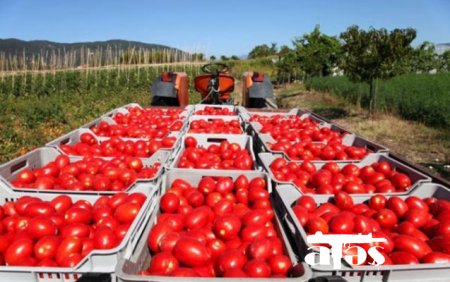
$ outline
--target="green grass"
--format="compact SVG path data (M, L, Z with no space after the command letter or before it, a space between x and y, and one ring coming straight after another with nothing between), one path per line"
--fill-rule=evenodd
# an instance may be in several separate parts
M450 73L440 73L438 74L410 74L399 76L387 81L378 81L377 86L378 90L376 99L378 111L392 113L396 114L405 119L419 121L431 126L448 128L450 125ZM314 78L306 85L308 89L312 89L323 92L329 92L344 98L351 103L367 107L369 99L369 88L367 84L363 83L354 83L350 81L345 77L325 77L323 78Z
M149 105L151 100L149 89L152 82L155 78L164 68L145 67L147 68L140 68L97 70L71 70L54 72L18 74L3 77L0 81L0 97L1 101L0 114L0 162L6 161L37 147L42 146L46 143L98 117L111 109L133 102L143 105ZM170 70L188 72L190 82L199 71L198 66L179 66ZM190 89L192 103L198 102L199 94L193 94L194 90Z

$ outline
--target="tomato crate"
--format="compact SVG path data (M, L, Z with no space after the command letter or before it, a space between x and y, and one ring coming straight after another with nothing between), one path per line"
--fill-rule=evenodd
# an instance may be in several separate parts
M431 178L408 165L398 161L392 158L387 154L369 154L363 159L359 162L353 164L360 168L371 165L375 163L386 161L392 168L392 170L403 173L409 177L411 181L411 187L405 192L388 193L386 194L404 195L408 194L422 184L425 183L431 182ZM258 153L258 158L264 170L269 173L273 182L277 185L291 184L294 185L293 182L277 180L270 167L272 163L277 157L281 157L281 155L276 155L268 153ZM317 171L321 169L328 162L318 161L313 161L314 167L315 165ZM342 163L336 162L341 169L349 163ZM295 163L301 164L301 160Z
M383 146L368 140L359 136L355 134L346 134L342 139L342 145L349 147L363 148L367 151L368 155L375 153L388 153L390 150ZM256 138L257 139L255 147L256 152L265 152L269 153L282 155L286 160L291 161L303 161L301 160L294 160L290 158L286 152L272 150L269 146L269 144L274 144L277 142L268 134L258 134ZM318 159L312 161L319 162L324 162L334 161L338 163L353 163L361 161L362 159L333 160L322 160ZM322 144L326 145L326 142L312 142L318 144Z
M189 118L189 122L188 124L186 133L193 134L224 134L222 133L202 133L190 132L192 123L195 121L204 121L209 122L211 127L213 122L216 120L220 120L226 122L236 121L240 123L241 132L239 133L224 133L227 134L245 134L245 124L242 120L240 116L224 116L204 115L195 115L197 116L192 116Z
M246 108L242 106L238 106L237 109L241 117L245 122L249 122L250 119L252 115L255 115L268 116L268 117L277 115L290 116L300 115L306 112L297 108L294 108L290 110L280 109L274 109L266 110L257 108L253 109Z
M161 107L157 106L147 107L143 107L137 104L132 103L115 109L110 111L102 116L103 117L109 117L113 119L119 113L126 115L129 114L131 109L136 108L145 111L155 111L154 115L163 116L167 116L169 111L174 111L178 112L178 114L179 118L184 120L190 116L194 108L190 107L184 107L186 108L178 107Z
M168 166L168 169L178 168L179 162L186 148L185 145L185 141L187 137L194 137L197 141L197 147L201 147L206 148L212 145L217 145L219 146L221 142L226 141L230 143L235 143L239 145L241 149L245 148L249 152L253 162L252 170L258 170L259 168L256 161L256 157L253 151L253 141L251 137L243 134L204 134L185 134L181 141L181 145L178 151L173 154L174 157L172 161ZM207 171L210 169L199 169L195 168L195 171ZM250 171L248 170L239 170L236 169L232 170L226 170L229 171Z
M46 144L47 147L52 147L58 150L60 153L68 155L59 147L62 145L74 145L81 142L80 138L82 134L86 133L93 135L96 143L100 144L111 139L111 137L104 137L98 136L89 129L85 128L80 128L66 134ZM176 141L174 143L171 147L162 147L159 149L168 151L175 150L180 145L181 135L179 132L172 132L164 138L171 138L171 139L175 138ZM161 138L150 139L144 138L139 138L117 137L124 141L129 141L133 142L142 141L150 141L148 140L162 141Z
M98 274L107 274L113 277L115 276L115 267L119 260L124 254L130 245L135 245L149 218L151 209L152 211L157 203L157 192L160 182L158 185L147 183L136 184L136 188L133 192L140 192L145 194L147 198L127 232L121 243L116 248L102 250L98 249L92 251L85 257L74 267L45 267L23 266L0 266L0 281L63 282L81 281L80 277ZM50 201L60 194L25 193L9 192L2 191L0 194L0 204L2 205L8 202L16 201L18 198L26 196L37 197L46 201ZM68 196L75 202L81 200L87 201L92 204L100 197L97 195L79 195L69 194Z
M436 263L400 264L373 266L367 265L350 265L343 258L341 261L342 268L339 270L333 269L331 265L327 266L315 265L317 266L311 266L314 277L326 276L331 275L340 276L350 282L377 281L375 282L388 281L448 281L450 270L450 263ZM310 251L317 252L317 249L307 242L307 234L296 217L292 207L302 195L293 185L280 185L274 188L274 202L278 204L276 208L280 216L285 219L283 227L293 243L294 251L303 259ZM411 194L397 196L402 199L406 199L410 196L415 196L422 199L429 197L450 201L450 189L441 185L433 183L424 183L415 188ZM333 195L327 195L319 196L313 195L315 202L319 204L329 202L333 197ZM351 195L354 203L363 203L368 201L371 196ZM389 198L394 196L386 196Z
M285 118L281 118L288 120L298 116L300 117L300 120L310 119L312 122L316 123L319 128L328 127L335 131L343 133L349 132L335 125L332 125L318 118L311 113L298 110L298 115L292 114L285 115ZM250 121L250 117L249 119L243 118L246 123L246 129L248 134L255 137L262 134L260 130L264 127L260 122L256 121ZM271 115L270 116L278 116L281 114L277 113L270 113ZM269 116L270 115L264 114L263 116Z
M311 272L308 266L304 262L300 262L293 251L285 233L283 228L281 228L281 219L275 215L274 220L274 225L275 229L283 243L284 252L289 258L292 264L291 276L286 278L229 278L197 277L182 277L139 275L139 273L148 267L152 259L152 255L147 244L147 238L153 226L157 224L160 213L159 203L153 210L151 216L146 225L145 229L134 245L130 245L131 251L126 253L124 257L119 262L116 268L117 281L124 282L153 281L157 282L180 281L240 281L291 281L308 281L311 277ZM245 175L250 180L257 177L262 177L266 179L267 189L271 191L270 183L267 174L259 172L234 172L210 171L198 173L175 169L166 173L163 178L162 189L163 194L168 189L174 180L178 178L183 180L196 187L202 178L207 176L216 177L231 177L234 181L241 175Z
M195 104L194 107L192 115L196 116L199 115L210 115L210 114L203 112L207 109L221 110L225 110L226 108L227 113L225 114L219 114L215 116L233 116L238 115L238 110L236 106L230 105L219 105L199 104Z
M0 166L0 191L13 192L23 192L43 194L68 193L75 194L90 194L94 195L103 194L114 194L119 192L104 190L106 191L86 190L81 191L69 190L61 190L28 188L24 187L20 188L12 185L11 181L15 180L20 172L25 169L29 169L31 170L42 167L53 161L62 154L54 148L48 147L43 147L34 150L24 155L10 161ZM157 163L161 164L153 177L144 179L137 179L126 188L123 192L134 192L137 183L157 183L159 178L163 172L164 166L170 155L169 151L159 150L148 159L142 159L143 167L151 167ZM70 163L84 159L81 157L69 156ZM95 157L104 160L110 160L114 158L99 157Z

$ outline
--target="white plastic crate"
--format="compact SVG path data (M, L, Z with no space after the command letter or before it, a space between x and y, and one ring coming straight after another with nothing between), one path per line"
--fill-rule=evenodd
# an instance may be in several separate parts
M146 183L138 184L133 192L140 192L146 194L147 198L142 207L121 243L115 248L107 250L94 250L88 255L76 266L72 268L56 267L7 266L0 266L0 281L53 282L61 282L76 281L85 274L96 273L106 273L114 276L115 267L118 261L125 253L129 249L128 246L137 244L137 241L145 226L150 216L150 212L157 204L157 192L161 182L157 185ZM30 193L0 192L0 205L12 201L24 196L30 196L37 197L43 200L49 201L61 194L42 194ZM93 203L100 197L96 195L69 195L74 203L79 200L84 200Z
M151 229L156 223L157 217L159 213L159 205L154 209L145 229L136 245L129 245L133 252L129 252L118 264L116 270L117 280L121 282L127 282L150 281L155 282L184 281L223 281L227 282L250 281L266 282L273 281L277 282L286 281L297 281L299 282L308 281L311 276L310 268L305 263L299 262L293 251L285 233L281 225L280 220L276 215L274 226L283 241L286 253L291 260L293 267L292 273L294 277L284 278L269 278L265 279L245 278L218 278L186 277L154 276L144 276L138 275L139 271L145 269L149 264L151 260L151 255L148 248L146 239ZM271 191L270 182L267 178L267 174L259 172L252 172L238 173L234 172L230 173L221 171L210 171L203 173L192 172L181 170L173 170L166 173L163 179L162 190L164 192L176 178L182 179L194 186L197 186L200 180L205 176L216 176L231 177L234 181L241 175L247 176L250 180L256 177L264 177L268 185L268 191Z
M45 194L65 193L78 194L89 194L93 195L106 194L104 195L119 193L114 191L84 191L62 190L40 190L33 188L19 188L11 185L10 181L13 181L21 170L26 168L31 169L35 169L44 166L48 163L55 160L61 154L56 149L49 147L42 147L34 150L24 155L10 161L0 166L0 191L11 192L13 191L18 192L23 192ZM170 151L159 150L148 159L142 159L145 168L152 166L157 162L161 163L161 166L153 178L149 179L137 179L135 183L143 182L144 183L156 183L163 172L164 166L170 155ZM133 192L135 187L132 183L124 192ZM82 160L82 157L68 157L72 161ZM113 158L97 157L104 159L111 159Z
M80 142L80 136L84 133L88 133L94 136L94 137L99 144L110 139L112 137L104 137L98 136L89 129L84 128L80 128L66 134L46 144L47 147L52 147L58 150L61 154L67 154L60 149L60 145L74 145ZM180 132L171 132L167 137L175 137L176 141L171 148L160 148L166 150L172 150L176 149L179 144L180 138ZM138 138L118 137L125 141L129 141L136 142L142 140L149 140L145 138ZM155 140L160 140L159 138Z
M405 192L388 193L385 195L406 195L410 193L418 186L424 183L431 182L431 178L426 175L407 165L391 158L387 155L383 154L369 154L363 159L359 162L353 164L360 168L370 165L374 163L384 161L388 162L391 166L393 170L406 174L411 180L412 185L410 189ZM271 178L275 183L280 184L290 184L295 185L291 182L277 180L271 171L270 166L277 157L281 157L281 155L275 155L268 153L259 153L258 157L264 170L270 174ZM318 171L328 162L319 161L318 162L312 161ZM336 162L340 168L342 168L349 163L342 163ZM301 161L297 162L301 164ZM356 193L351 195L357 195Z
M366 265L362 266L353 266L342 260L342 270L335 270L330 266L311 266L314 277L326 276L331 275L340 276L350 282L364 282L368 281L372 282L397 281L448 281L450 270L450 263L435 264L395 265L383 265L375 267ZM284 220L286 231L294 240L294 249L302 259L309 252L307 248L314 248L311 244L307 243L307 236L305 231L297 219L291 207L302 195L293 185L279 185L274 190L274 197L277 204L276 208ZM450 201L450 190L444 186L432 183L426 183L418 186L408 195L398 196L403 199L409 196L416 196L420 198L433 197ZM354 203L362 203L368 200L371 196L351 195ZM314 195L313 197L317 203L323 203L328 202L332 195L328 195L318 196Z
M237 107L236 107L232 105L220 105L202 104L196 104L195 106L194 104L194 109L192 115L197 116L196 112L200 110L205 110L206 107L211 108L222 109L227 108L229 111L234 113L234 115L237 115ZM217 116L221 116L223 115L219 115Z
M194 137L197 141L197 146L206 148L213 144L219 145L223 141L228 141L231 143L235 143L239 144L241 148L244 148L248 150L254 162L254 170L258 170L257 162L256 157L253 150L253 145L252 138L246 135L228 134L185 134L181 141L181 146L178 152L174 152L173 159L169 165L168 164L168 169L176 168L179 161L183 153L185 148L184 141L188 136ZM195 171L207 171L210 169L195 169ZM225 170L228 171L244 171L242 170Z
M228 116L224 116L206 115L194 115L189 118L189 120L187 128L186 133L189 133L191 123L193 122L191 121L200 120L211 121L215 120L220 119L226 122L230 122L231 121L236 120L240 123L242 132L242 134L245 134L245 124L240 117L241 116L231 116L233 115Z
M369 155L373 153L386 153L390 151L385 147L376 143L372 142L357 135L353 134L346 134L342 139L342 144L348 146L352 146L360 148L365 148L370 152ZM292 160L285 152L281 151L274 151L269 147L269 143L273 144L277 142L276 140L272 138L269 134L258 134L256 138L258 139L255 143L257 144L255 148L257 152L268 152L274 154L281 154L286 160L293 161L302 161L300 160ZM362 160L356 159L350 159L348 160L314 160L317 162L325 162L334 161L338 163L354 163ZM324 142L312 142L315 143L326 143Z

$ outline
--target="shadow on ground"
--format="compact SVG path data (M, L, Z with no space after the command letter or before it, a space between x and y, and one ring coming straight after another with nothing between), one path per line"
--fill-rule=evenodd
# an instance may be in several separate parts
M319 108L313 108L313 112L318 114L328 119L337 119L347 117L349 116L349 112L341 108L333 107L321 107Z

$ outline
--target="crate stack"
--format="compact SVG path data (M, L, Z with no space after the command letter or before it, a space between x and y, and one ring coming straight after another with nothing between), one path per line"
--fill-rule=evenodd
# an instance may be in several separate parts
M17 202L19 198L36 197L47 202L62 195L68 195L72 202L86 205L85 201L91 204L110 198L112 202L135 193L146 194L146 199L120 243L114 248L102 250L94 249L78 263L70 267L18 266L0 265L0 281L76 281L81 278L97 281L104 275L115 281L194 281L192 279L226 281L240 281L248 278L183 277L185 278L156 275L148 271L154 252L147 239L162 219L161 198L175 185L188 185L195 190L206 177L218 181L228 177L234 182L243 177L249 181L263 179L265 184L264 191L269 197L274 217L270 224L283 246L283 254L289 258L291 265L288 277L255 278L250 281L270 281L286 279L302 282L315 278L327 281L341 277L348 281L446 281L450 272L450 263L435 264L425 263L413 265L354 266L342 259L342 269L338 270L325 266L305 264L304 259L309 252L317 252L317 248L307 242L307 232L295 206L302 196L308 195L318 204L335 203L334 194L336 187L349 193L354 204L365 206L374 192L388 198L397 197L405 201L409 196L421 199L432 197L450 201L450 188L432 182L431 178L413 167L392 157L388 149L354 134L316 114L296 109L285 111L248 110L242 107L219 105L190 105L184 108L143 107L134 103L117 108L71 132L52 141L42 147L10 161L0 166L0 201L2 206ZM64 170L52 171L51 167L62 163L66 166L64 173L75 173L62 184L49 181L37 184L30 180L16 180L26 172L59 176ZM368 170L386 165L391 171L389 177L377 174L381 183L349 176L353 171ZM251 160L245 168L238 166L231 157L221 155L221 149L232 147L242 152L245 160ZM209 152L222 162L196 161L196 150ZM137 170L120 177L115 175L114 166ZM105 174L97 177L83 175L83 185L75 183L80 175L78 169L92 175ZM100 186L100 179L105 176L115 180ZM98 167L85 168L87 161L97 163ZM197 206L191 206L183 212L188 215ZM324 170L325 178L321 179L316 174ZM235 203L242 201L233 195Z

